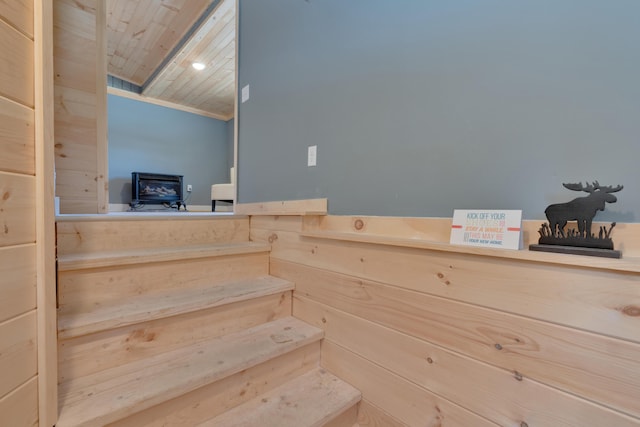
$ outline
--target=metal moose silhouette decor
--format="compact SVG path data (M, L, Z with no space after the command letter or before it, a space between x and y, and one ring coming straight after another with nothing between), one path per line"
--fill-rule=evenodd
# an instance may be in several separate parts
M549 222L543 224L539 230L540 237L538 245L530 245L530 250L578 254L615 258L621 258L621 253L615 250L611 237L611 233L616 224L614 221L609 227L600 226L596 234L592 229L592 223L597 211L604 211L606 203L614 203L618 200L612 193L622 190L624 186L602 186L595 180L592 184L572 183L563 183L564 187L570 190L586 192L587 196L575 198L569 202L549 205L544 212ZM566 228L568 221L577 221L577 229Z

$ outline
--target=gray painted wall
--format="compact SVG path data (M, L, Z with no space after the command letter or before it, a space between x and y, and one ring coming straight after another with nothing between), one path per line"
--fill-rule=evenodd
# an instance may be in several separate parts
M229 182L229 158L233 159L233 142L229 143L227 122L117 96L108 95L109 165L109 203L128 204L131 200L131 172L135 171L184 175L184 191L188 183L193 185L192 195L187 201L187 205L200 205L211 206L210 189L212 184Z
M602 184L625 184L618 201L595 219L639 222L640 144L640 0L448 0L269 0L240 0L239 89L250 83L250 98L239 110L239 202L252 202L327 197L332 214L419 216L450 217L454 208L523 209L525 219L543 218L545 206L581 195L562 188L562 183L597 179ZM318 145L318 167L306 167L307 146Z
M235 131L234 126L235 121L236 120L232 119L226 122L226 132L227 142L226 142L228 149L227 163L229 168L233 167L234 163L234 158L235 154L234 149L234 135ZM230 182L229 180L225 182Z

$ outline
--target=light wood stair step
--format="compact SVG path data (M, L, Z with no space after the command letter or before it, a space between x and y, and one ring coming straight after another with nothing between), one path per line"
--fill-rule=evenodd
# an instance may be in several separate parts
M240 405L216 417L198 425L198 427L320 427L328 423L358 403L361 398L361 393L356 389L323 369L318 368L295 379L279 387Z
M138 323L168 317L246 300L293 290L294 286L292 282L270 276L261 276L255 278L221 284L205 288L187 289L177 289L160 293L156 295L143 295L110 305L97 307L86 313L68 313L60 314L58 321L58 339L65 339Z
M323 337L322 330L291 317L287 317L232 334L110 369L62 383L59 388L60 398L58 427L85 426L102 426L189 392L317 341Z
M257 253L270 251L270 244L252 242L240 242L236 243L214 244L205 245L151 248L106 252L99 252L62 255L58 256L58 271L64 271L108 267L146 263L175 261L191 259Z

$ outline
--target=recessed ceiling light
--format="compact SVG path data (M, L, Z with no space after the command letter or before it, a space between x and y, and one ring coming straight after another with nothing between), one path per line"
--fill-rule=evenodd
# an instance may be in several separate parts
M195 63L192 63L192 67L197 70L203 70L205 68L205 64L197 62L193 62Z

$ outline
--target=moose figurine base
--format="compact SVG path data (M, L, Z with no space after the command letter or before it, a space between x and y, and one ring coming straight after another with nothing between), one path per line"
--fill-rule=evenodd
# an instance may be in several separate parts
M612 193L622 190L623 186L602 186L596 181L591 184L583 185L581 183L573 184L562 183L565 188L575 191L583 191L589 193L588 196L576 198L566 203L549 205L544 212L549 222L543 224L539 230L540 237L538 245L530 245L530 250L587 255L614 258L621 258L620 251L615 251L611 237L611 233L616 224L614 221L609 227L599 226L598 234L592 233L592 223L597 211L604 211L606 203L614 203L618 200ZM577 221L577 229L565 229L569 221Z
M603 249L586 247L582 247L558 245L533 244L529 246L529 250L533 251L537 251L557 253L591 256L621 259L621 251L610 249Z

